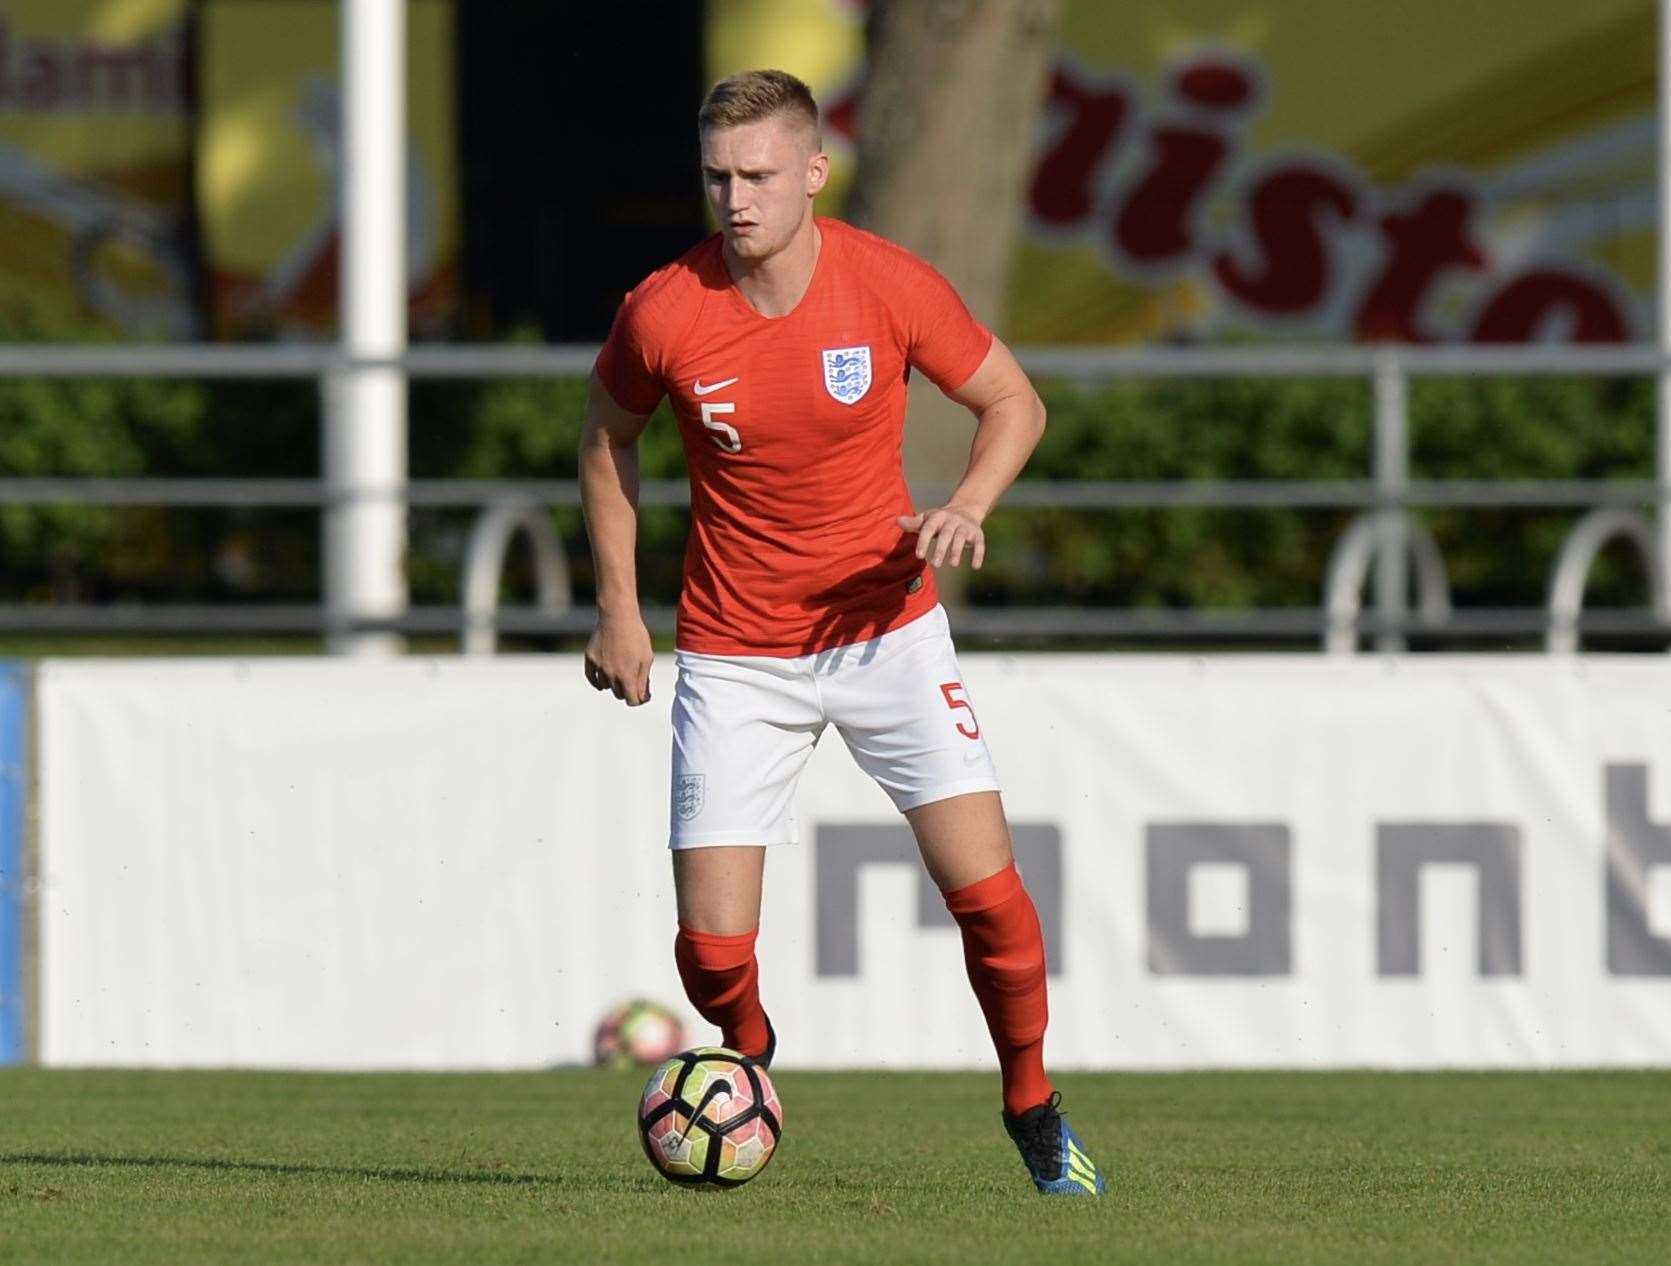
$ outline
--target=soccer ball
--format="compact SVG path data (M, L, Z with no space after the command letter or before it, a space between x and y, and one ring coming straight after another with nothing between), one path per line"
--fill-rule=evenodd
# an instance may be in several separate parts
M594 1035L594 1060L597 1065L620 1068L661 1063L682 1048L684 1040L683 1025L672 1012L657 1003L643 999L634 999L613 1009L600 1020Z
M659 1066L646 1084L638 1110L638 1131L647 1158L662 1176L679 1185L730 1188L741 1185L762 1172L774 1153L782 1131L782 1107L765 1069L748 1057L722 1047L704 1047L679 1053Z

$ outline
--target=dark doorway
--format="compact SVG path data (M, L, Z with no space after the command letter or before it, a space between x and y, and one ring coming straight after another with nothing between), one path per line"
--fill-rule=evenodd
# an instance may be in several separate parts
M677 257L707 233L696 167L695 113L704 90L702 4L588 6L582 11L546 0L471 0L457 5L464 229L465 339L496 339L528 330L551 342L602 340L623 293L648 272Z

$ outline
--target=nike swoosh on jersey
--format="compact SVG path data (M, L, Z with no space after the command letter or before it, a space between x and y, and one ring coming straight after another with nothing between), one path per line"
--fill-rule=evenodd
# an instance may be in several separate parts
M697 397L705 396L739 381L739 377L732 377L706 386L698 379L693 384L693 392Z

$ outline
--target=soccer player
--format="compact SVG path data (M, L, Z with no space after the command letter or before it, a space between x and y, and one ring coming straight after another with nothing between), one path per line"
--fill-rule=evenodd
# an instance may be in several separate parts
M671 842L677 901L676 962L690 1001L734 1049L769 1063L777 1042L759 997L755 948L766 847L795 839L794 793L802 768L828 724L904 815L963 938L967 971L998 1053L1005 1125L1041 1193L1100 1195L1106 1183L1061 1115L1042 1057L1047 1015L1045 950L1036 911L1016 869L994 767L959 670L931 568L983 563L983 522L1030 456L1046 424L1043 406L1018 363L933 268L895 244L812 212L828 173L814 100L803 82L778 70L737 74L715 85L698 113L702 181L721 231L639 284L625 299L594 368L579 461L583 503L597 571L598 621L584 657L588 681L634 707L648 701L652 645L638 606L635 561L638 438L663 396L670 398L688 460L692 516L677 620ZM976 420L968 470L945 505L916 513L902 472L901 445L912 368L971 411Z

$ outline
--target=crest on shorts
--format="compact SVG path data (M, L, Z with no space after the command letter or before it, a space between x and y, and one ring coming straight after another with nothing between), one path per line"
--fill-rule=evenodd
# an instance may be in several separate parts
M690 821L700 814L705 804L705 774L684 774L676 777L674 787L674 807L677 817L682 821Z
M872 382L871 348L866 346L821 350L825 386L831 397L841 404L852 405L865 395Z

